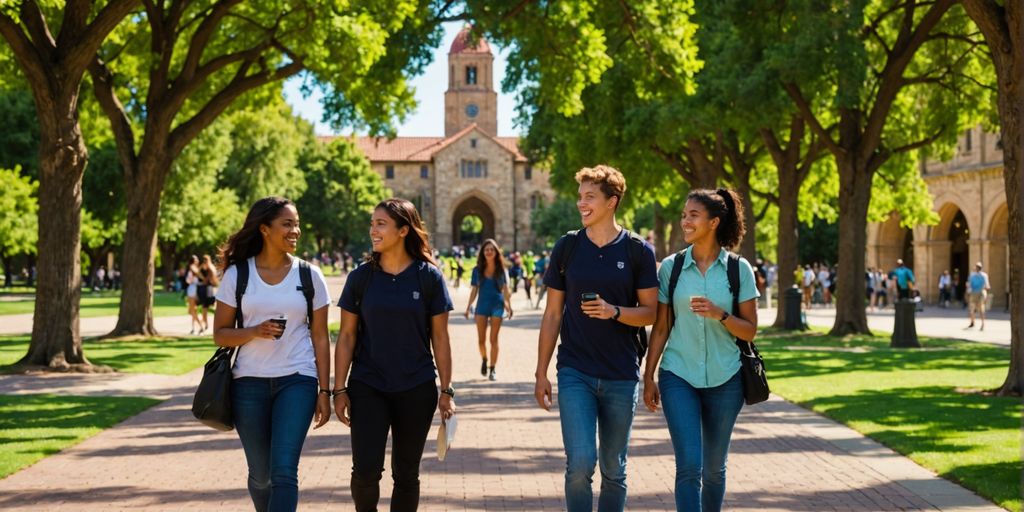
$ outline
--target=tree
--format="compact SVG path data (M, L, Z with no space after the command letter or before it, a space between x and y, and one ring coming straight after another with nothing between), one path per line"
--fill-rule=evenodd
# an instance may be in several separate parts
M290 107L285 103L281 94L277 93L265 104L245 109L227 116L230 128L231 152L220 174L219 186L238 192L241 205L247 206L264 197L272 195L294 198L300 197L306 189L306 180L298 166L300 154L304 149L315 142L312 125L293 114Z
M79 123L79 93L84 74L108 36L138 5L138 0L111 0L95 6L92 1L68 0L62 8L44 9L37 0L21 0L0 5L0 32L32 95L39 125L39 159L38 282L31 340L27 355L19 361L20 365L44 366L59 369L87 369L89 364L82 352L79 329L81 214L81 186L88 155ZM50 27L60 27L56 33Z
M145 2L145 11L134 18L117 45L108 45L89 68L96 96L111 123L124 173L128 209L123 261L124 286L118 323L110 335L152 334L153 265L161 194L175 158L205 129L233 105L269 90L265 87L304 72L327 93L327 107L335 123L368 127L374 133L389 132L392 118L407 114L414 104L412 92L406 85L405 76L418 73L430 58L429 50L440 36L432 1L400 0L385 3L374 0L357 0L343 4L309 0L289 2L225 0L215 3L185 0L164 2ZM135 32L148 29L148 40L130 37Z
M337 138L327 144L316 143L303 158L301 168L306 177L308 187L305 194L297 201L304 231L315 238L318 251L345 250L355 247L367 247L369 243L368 228L374 205L391 196L391 192L385 185L379 174L372 170L368 161L350 139Z
M968 86L963 79L963 69L970 65L975 45L963 41L970 29L960 16L946 16L955 0L919 1L877 1L867 2L833 2L826 7L813 2L789 4L767 17L764 12L747 13L775 25L777 43L768 49L786 92L801 116L834 159L839 175L839 229L845 235L839 239L839 263L836 321L830 333L838 335L869 332L863 302L864 253L866 249L866 228L875 174L888 163L892 174L916 172L909 159L893 161L894 155L904 154L956 135L961 118L958 107Z
M553 202L541 206L531 212L530 225L541 250L549 250L560 236L571 230L580 229L579 213L574 201L563 197L558 197Z
M1008 223L1009 261L1020 261L1024 254L1024 171L1024 72L1024 5L1017 1L973 0L961 0L966 12L980 29L987 44L997 79L999 121L1004 158L1003 174L1008 206ZM1010 265L1009 280L1011 323L1011 364L1006 379L998 391L1000 395L1021 395L1024 391L1024 301L1024 269L1019 265Z
M0 196L0 259L4 267L4 287L12 286L12 256L34 252L37 239L37 200L35 196L38 183L20 175L20 169L16 168L12 170L0 169L0 190L4 191Z
M213 124L188 145L175 162L162 195L158 233L158 244L161 254L164 282L170 282L179 264L190 252L194 254L214 253L218 245L224 242L244 221L247 205L240 202L236 191L219 185L221 174L233 152L233 141L230 128L232 123L228 117Z
M18 166L24 174L33 177L38 177L39 129L32 97L28 91L16 88L0 89L0 119L6 120L0 127L0 168L6 168L10 169Z

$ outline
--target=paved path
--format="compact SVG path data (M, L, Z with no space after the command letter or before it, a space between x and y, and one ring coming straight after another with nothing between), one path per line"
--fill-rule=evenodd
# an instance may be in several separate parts
M168 378L147 392L171 399L100 434L0 481L0 510L251 510L245 487L245 461L235 434L215 432L194 422L189 414L190 394L200 375L196 371L184 377ZM562 510L563 461L557 412L547 413L535 407L532 396L538 312L525 307L525 300L517 299L517 316L504 327L498 382L489 382L479 376L474 327L465 319L454 316L451 323L460 424L454 449L443 464L434 458L436 431L432 431L423 465L422 511L516 510ZM733 440L726 508L730 510L934 510L987 511L1000 509L851 430L775 397L771 401L743 410ZM344 426L335 420L308 437L300 469L301 510L351 510L348 483L351 464L350 440ZM674 465L671 447L662 415L640 411L635 422L629 461L629 510L672 510ZM42 379L15 376L0 378L0 392L88 391L96 376L76 376ZM104 381L91 391L139 389L130 375ZM463 311L467 294L464 286L456 295L456 311ZM390 475L384 474L382 508L386 511Z

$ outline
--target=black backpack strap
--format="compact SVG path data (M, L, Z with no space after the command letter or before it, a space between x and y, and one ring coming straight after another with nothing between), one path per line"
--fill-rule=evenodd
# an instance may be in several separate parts
M670 329L675 322L676 316L674 309L674 292L679 280L688 248L678 252L673 260L673 265L671 271L668 287L668 304L672 317L672 325L670 325Z
M312 280L312 271L307 261L299 259L299 266L300 285L298 288L303 294L306 302L307 310L307 325L312 326L313 300L315 293L315 289Z
M732 314L737 314L739 307L740 280L739 273L739 257L737 254L729 252L728 255L727 270L727 274L730 291L733 299Z
M242 309L242 298L247 288L249 280L249 269L248 260L244 260L243 262L235 264L236 274L235 302L236 302L235 320L236 328L240 328L244 327Z
M367 266L367 270L360 272L356 272L355 270L348 275L350 279L354 277L358 279L353 280L353 284L355 293L355 308L361 308L363 298L372 280L372 276L374 271L372 262L368 262L357 268L362 268L363 266Z
M564 278L566 273L568 264L570 263L578 242L578 238L579 230L575 230L571 231L568 231L561 239L560 257L558 262L559 266L559 274Z

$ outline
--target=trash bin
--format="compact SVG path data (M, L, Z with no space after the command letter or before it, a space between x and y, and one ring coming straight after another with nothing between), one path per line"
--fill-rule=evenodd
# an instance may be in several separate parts
M903 299L895 301L895 323L890 346L894 348L920 348L920 344L916 333L915 312L917 304L911 300Z
M784 328L788 330L802 330L806 328L804 321L803 322L801 313L802 299L802 293L798 287L794 286L784 292L783 297L785 308Z

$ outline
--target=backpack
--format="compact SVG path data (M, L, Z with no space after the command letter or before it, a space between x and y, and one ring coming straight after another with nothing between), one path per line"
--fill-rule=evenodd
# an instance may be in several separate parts
M639 281L638 277L641 270L641 263L643 258L646 242L644 238L629 230L624 230L628 238L627 257L632 272L634 284ZM578 236L582 230L568 231L559 241L561 245L558 271L561 277L565 276L569 264L578 244ZM642 327L636 327L637 332L634 339L634 345L640 358L644 358L648 345L648 338L646 328ZM636 304L639 300L635 295L636 290L634 286L634 294L633 300Z
M300 285L296 289L302 292L306 301L307 311L307 324L311 326L313 310L312 305L315 292L312 280L312 272L309 264L305 260L299 259L299 269ZM235 294L236 304L236 326L242 327L242 298L247 288L249 277L249 266L247 260L244 265L235 264L237 275Z
M430 304L432 304L433 298L437 293L435 281L429 277L428 262L417 260L414 264L421 265L416 271L425 305L427 336L427 350L430 351L429 342L431 331L431 325ZM372 276L375 270L372 263L364 263L364 265L370 265L368 272L354 273L350 274L350 278L354 276L356 280L352 282L356 293L354 300L356 308L361 308L363 298L372 280ZM363 315L359 315L359 323L357 327L357 331L364 329L363 324L364 320ZM359 350L358 341L359 337L357 332L356 336L357 344L356 350ZM427 274L426 278L423 274Z

